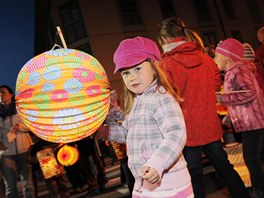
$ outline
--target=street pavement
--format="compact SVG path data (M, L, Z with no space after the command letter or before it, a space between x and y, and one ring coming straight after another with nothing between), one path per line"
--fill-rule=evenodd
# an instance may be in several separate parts
M126 186L121 184L120 177L120 164L118 163L112 164L110 159L107 159L105 165L106 163L105 169L107 177L109 181L106 184L104 190L96 192L92 192L87 190L83 192L79 193L75 193L72 188L71 184L68 181L68 187L71 194L70 198L129 198L129 191ZM206 194L206 198L232 198L227 188L223 184L214 169L210 164L206 158L204 158L204 170L203 168L204 176L204 181ZM41 173L39 173L38 184L38 198L48 198L48 191L45 184L43 177L43 175L41 179Z
M118 163L113 164L109 163L109 160L106 160L106 165L105 167L106 175L109 181L106 183L105 188L104 190L93 192L95 191L89 191L87 185L87 190L83 192L78 193L74 192L70 183L71 182L67 182L68 188L71 194L70 198L91 198L89 197L96 198L129 198L129 192L128 188L124 185L121 184L120 175L120 164ZM38 198L48 198L49 193L44 180L40 172L38 175L38 188L37 186L38 194Z
M110 158L105 160L105 166L106 176L108 180L103 190L96 192L89 191L87 186L87 190L83 192L79 193L75 193L72 188L70 182L66 183L71 194L70 198L129 198L129 191L126 186L121 184L120 175L120 164L117 162L113 164ZM207 158L204 155L202 159L204 167L203 169L204 177L204 183L206 194L206 198L232 198L227 188L224 186L215 170L209 162ZM231 147L224 147L227 153L230 161L234 166L235 169L237 170L244 182L247 187L250 187L248 183L251 182L245 176L249 177L249 175L243 175L248 172L244 170L246 166L241 162L242 158L242 150L239 144ZM37 190L38 194L38 198L48 198L49 193L45 183L45 181L41 172L38 172L38 186ZM22 186L18 182L18 186L22 196ZM264 169L264 163L263 165L263 171Z
M71 193L71 198L130 198L128 188L121 184L120 177L120 167L119 162L113 165L109 164L105 167L107 178L110 180L106 184L104 190L97 192L91 192L87 191L79 193L74 193L69 182L68 186ZM206 165L204 168L204 181L206 190L207 198L231 198L229 191L224 186L221 182L216 173L214 169L211 165ZM48 191L43 180L38 183L38 198L48 198Z

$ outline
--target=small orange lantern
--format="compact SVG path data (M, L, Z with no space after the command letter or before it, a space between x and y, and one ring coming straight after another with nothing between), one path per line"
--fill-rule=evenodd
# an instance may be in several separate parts
M79 158L79 153L76 147L67 145L64 145L64 146L60 148L57 154L57 158L60 164L64 166L70 166L77 162Z

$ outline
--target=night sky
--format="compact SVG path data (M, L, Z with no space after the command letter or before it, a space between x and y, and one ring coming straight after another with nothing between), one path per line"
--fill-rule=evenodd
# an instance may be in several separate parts
M0 55L1 59L0 64L0 85L4 84L9 86L15 90L17 76L20 70L28 60L34 57L34 0L9 0L1 2L0 11L0 40L1 44Z

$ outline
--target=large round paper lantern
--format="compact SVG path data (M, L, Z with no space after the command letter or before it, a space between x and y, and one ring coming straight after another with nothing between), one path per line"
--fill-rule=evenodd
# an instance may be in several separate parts
M66 166L70 166L74 164L78 161L79 157L79 152L76 147L67 145L64 145L64 146L60 148L57 154L57 159L61 165Z
M33 58L26 63L20 71L17 78L16 87L16 103L18 112L24 122L34 134L47 141L58 143L67 143L76 141L84 138L95 132L104 121L109 109L110 87L106 73L104 69L98 61L93 56L77 50L71 49L57 49L45 52Z

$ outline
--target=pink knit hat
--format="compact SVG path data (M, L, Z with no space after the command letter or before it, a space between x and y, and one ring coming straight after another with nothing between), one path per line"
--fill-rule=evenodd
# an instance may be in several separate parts
M216 48L215 52L221 54L230 58L235 61L238 61L242 59L244 54L244 48L243 44L238 41L237 40L232 38L229 38L225 40L221 42L220 42Z
M121 69L124 68L130 67L139 64L148 58L154 61L155 61L159 60L161 55L158 47L155 42L147 38L141 37L139 36L137 37L123 40L119 45L114 54L113 60L115 64L115 68L114 73L115 73Z

